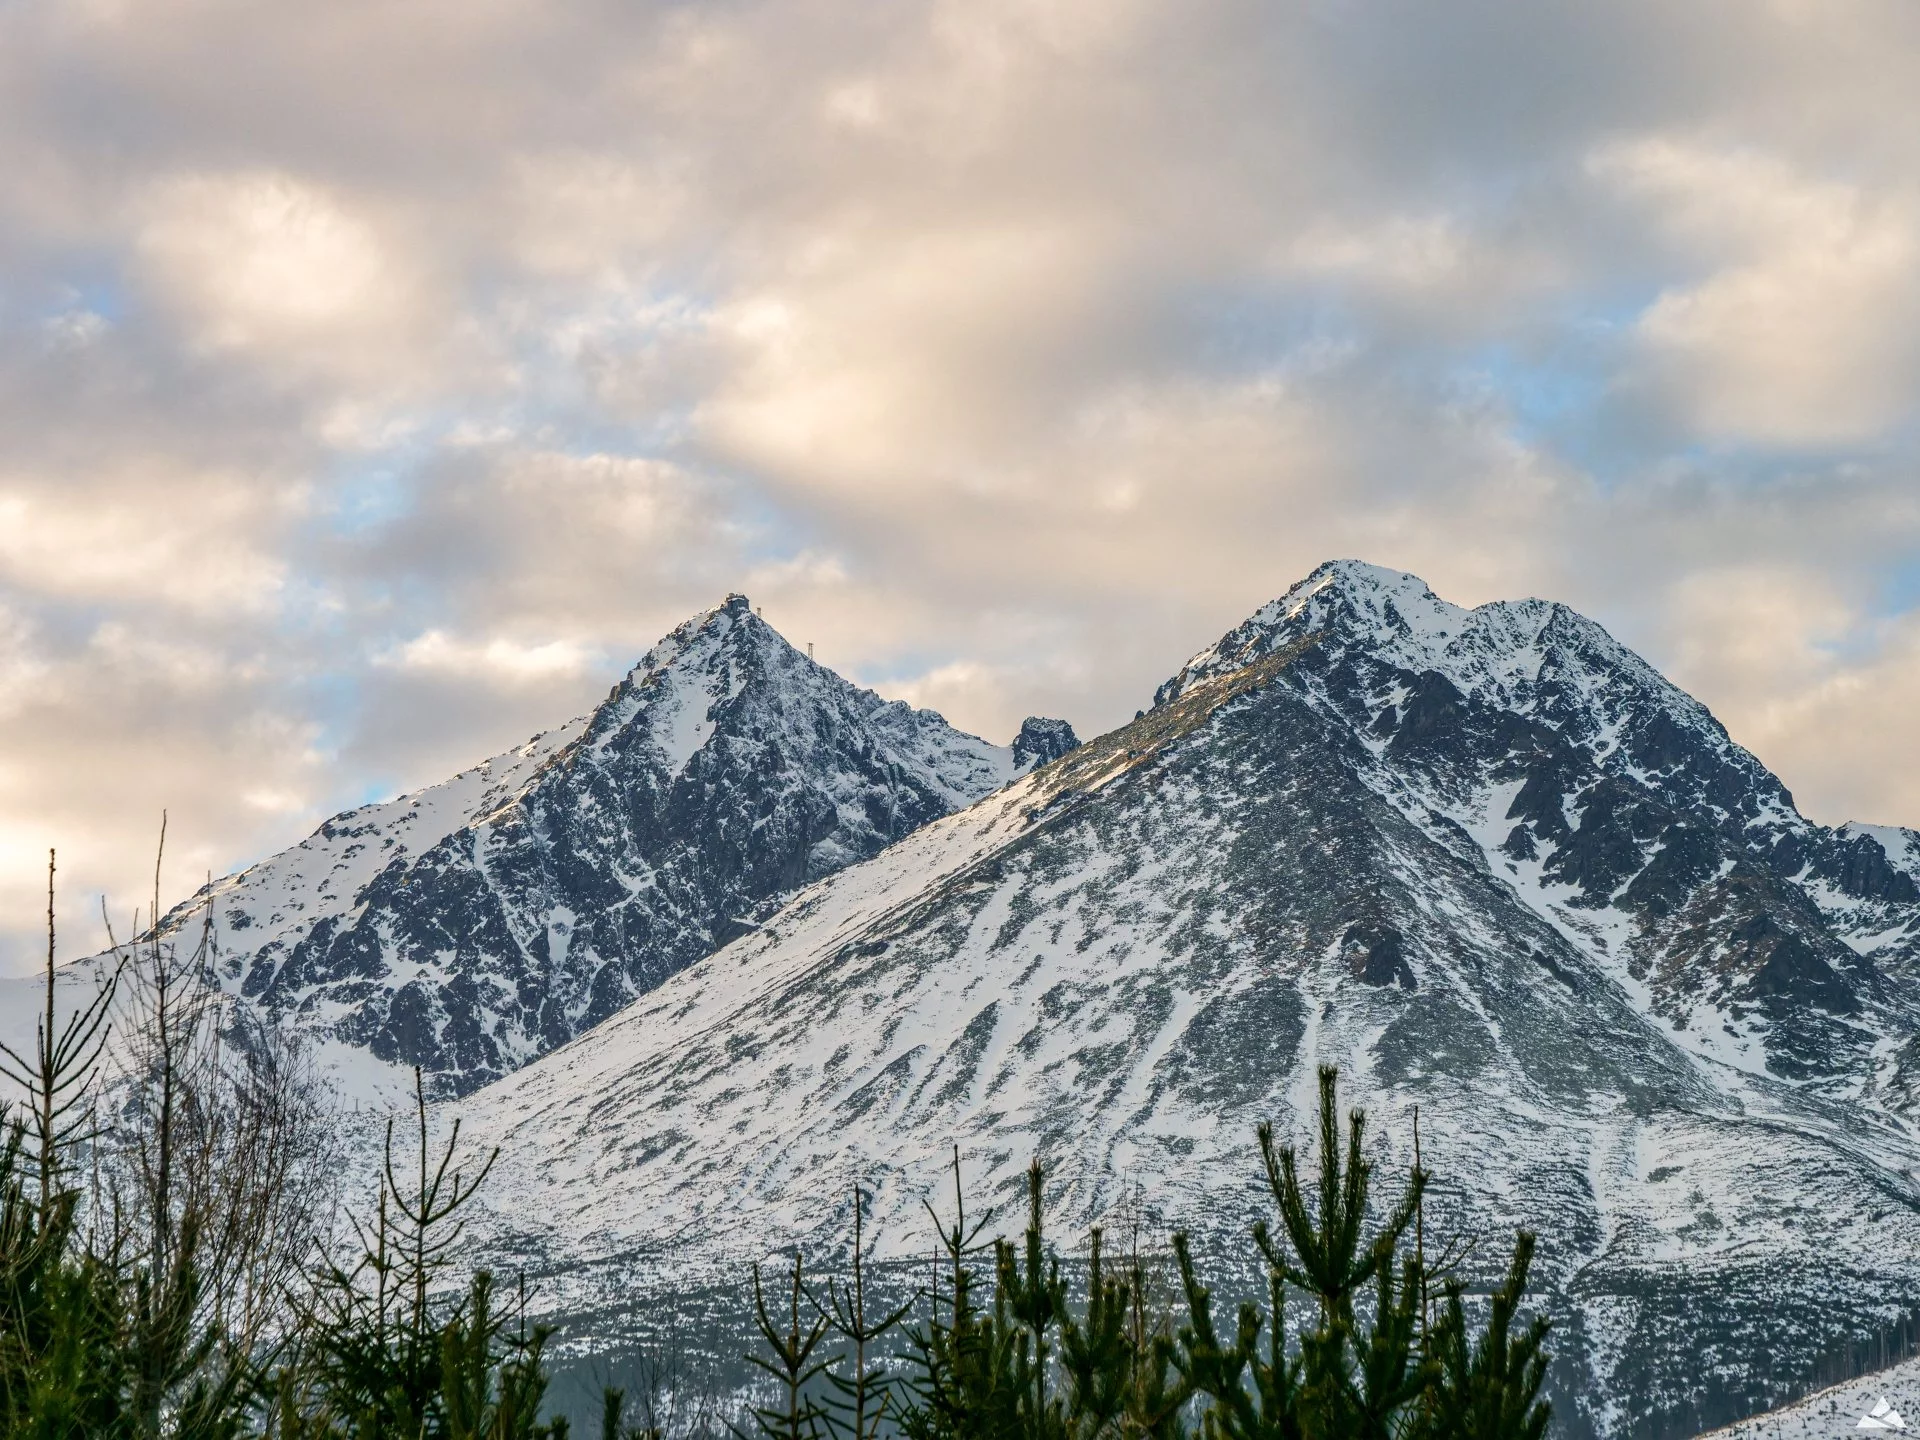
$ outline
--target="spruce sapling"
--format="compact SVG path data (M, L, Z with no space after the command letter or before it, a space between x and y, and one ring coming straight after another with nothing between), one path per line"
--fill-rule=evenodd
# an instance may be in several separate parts
M1133 1387L1136 1364L1145 1359L1138 1354L1138 1342L1130 1324L1132 1284L1103 1267L1101 1228L1096 1227L1091 1230L1084 1318L1077 1318L1063 1306L1061 1317L1060 1363L1066 1382L1067 1423L1073 1436L1095 1437L1107 1434L1126 1410Z
M1524 1290L1535 1246L1534 1235L1520 1232L1505 1282L1491 1297L1487 1323L1478 1343L1470 1346L1460 1283L1448 1282L1442 1313L1429 1342L1439 1371L1432 1388L1429 1428L1423 1434L1437 1440L1541 1440L1550 1419L1550 1404L1538 1398L1547 1370L1544 1343L1550 1322L1537 1316L1518 1336L1511 1331Z
M753 1266L752 1283L756 1325L772 1359L756 1354L748 1356L749 1361L772 1376L780 1387L780 1404L754 1408L750 1413L760 1440L819 1440L825 1417L824 1409L805 1391L808 1384L827 1369L829 1361L813 1358L829 1327L828 1319L822 1315L804 1324L800 1312L803 1285L801 1256L796 1252L792 1264L789 1301L784 1330L771 1318L763 1292L759 1267ZM746 1440L747 1432L731 1426L738 1440Z
M1047 1380L1055 1357L1053 1334L1066 1310L1066 1295L1057 1258L1045 1250L1043 1227L1043 1171L1037 1159L1028 1169L1029 1218L1018 1265L1012 1244L996 1240L997 1302L1004 1303L1006 1312L1017 1329L1014 1339L1015 1384L1020 1397L1022 1432L1028 1440L1051 1440L1063 1433L1064 1423L1059 1401L1048 1396Z
M912 1309L912 1300L876 1317L868 1313L866 1262L863 1231L864 1197L856 1185L853 1196L853 1234L851 1276L843 1292L833 1277L828 1277L825 1306L813 1300L830 1333L851 1347L852 1374L847 1376L830 1367L825 1375L832 1392L824 1408L824 1418L835 1436L848 1440L874 1440L894 1398L891 1376L872 1362L872 1347L897 1326Z

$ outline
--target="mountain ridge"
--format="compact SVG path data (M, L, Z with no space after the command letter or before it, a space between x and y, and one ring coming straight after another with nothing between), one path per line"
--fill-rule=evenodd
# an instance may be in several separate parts
M1848 1329L1883 1324L1920 1279L1920 1155L1901 1067L1917 1022L1904 977L1920 918L1904 887L1852 861L1881 840L1804 821L1779 783L1705 712L1590 622L1542 602L1446 609L1411 577L1347 563L1323 568L1182 667L1138 719L801 892L764 923L588 1033L461 1104L471 1134L502 1146L503 1188L537 1228L494 1212L487 1242L550 1285L560 1310L597 1311L643 1261L664 1273L721 1275L776 1245L832 1246L834 1198L858 1182L874 1197L874 1232L903 1259L919 1247L919 1209L957 1146L985 1201L1014 1204L1031 1154L1049 1160L1063 1236L1130 1206L1158 1225L1189 1224L1213 1254L1243 1249L1244 1192L1207 1196L1201 1177L1244 1174L1255 1119L1302 1128L1318 1063L1338 1061L1400 1164L1414 1105L1439 1168L1462 1167L1485 1224L1540 1230L1542 1297L1561 1327L1553 1382L1573 1434L1660 1433L1693 1414L1734 1416L1787 1394L1801 1368ZM1465 1224L1467 1196L1436 1197L1435 1224Z
M472 1090L596 1023L663 978L746 928L790 890L872 854L927 821L970 803L1076 741L1065 722L1029 719L1012 746L997 746L953 728L934 712L886 701L800 654L735 594L675 628L634 665L593 711L433 786L329 818L297 846L210 884L162 919L162 933L182 933L211 909L217 944L215 979L240 1002L305 1036L342 1097L368 1102L404 1088L415 1064L440 1096Z

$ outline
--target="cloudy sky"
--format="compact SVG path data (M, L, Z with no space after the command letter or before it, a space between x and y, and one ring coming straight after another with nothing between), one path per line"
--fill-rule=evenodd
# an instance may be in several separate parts
M1128 716L1184 657L1326 557L1354 555L1414 571L1459 602L1541 593L1593 614L1708 703L1820 819L1920 820L1920 127L1920 10L1908 0L1627 0L1614 4L1241 0L617 0L0 0L0 969L30 963L45 847L61 847L69 953L94 948L102 892L122 914L139 901L162 808L172 814L167 893L293 842L331 810L430 781L583 709L665 628L737 588L837 669L1003 741L1027 712L1063 714L1088 734Z

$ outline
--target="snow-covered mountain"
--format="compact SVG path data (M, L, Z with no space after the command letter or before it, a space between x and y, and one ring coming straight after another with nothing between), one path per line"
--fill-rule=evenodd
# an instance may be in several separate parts
M575 1313L621 1302L638 1274L719 1276L779 1241L830 1246L848 1186L871 1187L882 1244L898 1257L925 1253L923 1211L956 1142L979 1192L1012 1203L1030 1155L1048 1160L1062 1236L1121 1210L1191 1227L1213 1267L1234 1264L1258 1190L1252 1131L1262 1117L1303 1134L1317 1064L1337 1060L1399 1166L1417 1106L1442 1225L1466 1224L1465 1196L1496 1232L1531 1226L1543 1235L1537 1278L1554 1313L1562 1434L1656 1435L1747 1412L1793 1390L1840 1335L1886 1321L1920 1292L1920 1143L1912 1128L1920 909L1914 832L1818 827L1706 711L1591 622L1553 603L1449 606L1412 577L1347 561L1325 566L1183 666L1138 719L801 892L761 927L674 976L603 1024L458 1106L480 1140L503 1147L487 1241Z
M1029 720L1011 748L958 732L935 713L884 700L797 652L736 595L676 628L642 659L594 712L436 786L333 817L297 847L213 884L162 922L191 928L211 903L221 983L259 1011L308 1035L344 1093L376 1094L419 1064L440 1094L465 1093L573 1037L759 920L789 892L872 855L931 820L967 805L1076 743L1063 721Z

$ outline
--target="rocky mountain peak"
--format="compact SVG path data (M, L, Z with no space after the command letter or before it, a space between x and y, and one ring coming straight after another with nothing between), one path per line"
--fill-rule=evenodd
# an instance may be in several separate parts
M661 637L591 714L439 785L333 818L301 845L208 887L221 948L221 980L244 1002L312 1037L342 1089L367 1095L420 1064L440 1093L463 1093L566 1041L755 923L796 889L874 854L928 822L971 804L1074 742L1064 722L1029 720L1019 753L956 729L934 712L887 700L807 658L756 613L745 595L732 594Z
M1442 600L1417 576L1352 559L1327 562L1197 654L1156 693L1156 704L1175 697L1194 684L1238 668L1287 645L1308 639L1322 649L1365 656L1372 664L1417 673L1433 671L1463 690L1492 689L1508 699L1570 670L1603 675L1611 682L1655 687L1679 707L1703 716L1706 712L1596 624L1563 605L1538 599L1496 601L1471 609Z
M1428 1165L1466 1181L1500 1227L1523 1224L1544 1236L1536 1280L1556 1323L1556 1421L1568 1436L1662 1434L1750 1407L1852 1334L1883 1322L1919 1277L1920 901L1911 831L1817 826L1708 713L1590 620L1540 599L1459 608L1401 572L1336 561L1197 654L1136 720L803 892L765 922L567 1046L474 1097L463 1113L502 1156L511 1207L492 1231L504 1257L539 1246L581 1296L625 1294L637 1237L676 1236L672 1266L726 1278L768 1245L831 1248L849 1187L867 1187L874 1229L902 1260L920 1252L922 1205L959 1147L969 1181L989 1203L1017 1205L1028 1159L1046 1160L1062 1234L1142 1214L1221 1255L1244 1243L1246 1219L1195 1177L1241 1173L1256 1121L1298 1136L1310 1122L1316 1067L1336 1061L1402 1164L1416 1106ZM1436 1186L1430 1224L1460 1221Z
M1024 772L1059 758L1078 747L1079 741L1071 725L1067 721L1030 716L1024 720L1012 746L1013 759L1017 768Z
M1562 605L1532 598L1464 608L1439 599L1419 578L1353 561L1329 562L1194 657L1155 697L1164 706L1220 678L1298 651L1286 666L1287 686L1349 738L1372 782L1408 815L1472 839L1511 883L1614 937L1607 943L1691 1044L1809 1082L1863 1084L1869 1032L1857 1020L1886 1000L1889 976L1920 968L1920 918L1888 910L1920 900L1915 851L1899 830L1825 829L1800 815L1788 790L1705 709L1593 621ZM1871 1080L1903 1091L1920 1084L1920 1068Z

